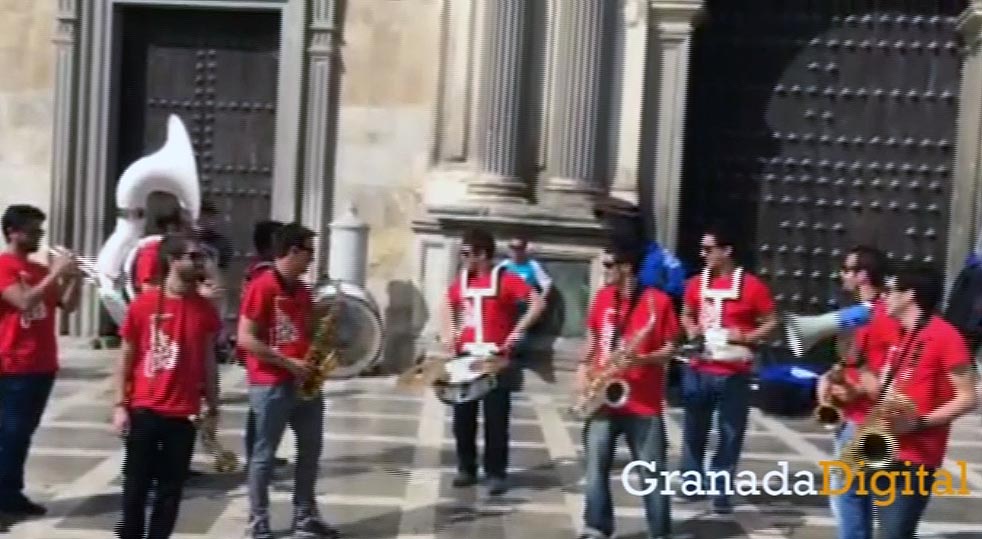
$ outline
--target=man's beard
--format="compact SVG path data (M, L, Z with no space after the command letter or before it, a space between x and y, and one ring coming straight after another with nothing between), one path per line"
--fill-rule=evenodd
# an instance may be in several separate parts
M38 251L40 247L40 240L26 240L22 242L19 242L18 247L25 252L30 253L34 253Z

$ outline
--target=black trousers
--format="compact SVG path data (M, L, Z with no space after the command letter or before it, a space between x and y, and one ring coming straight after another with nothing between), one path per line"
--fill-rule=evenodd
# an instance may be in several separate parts
M507 473L509 446L509 428L511 404L511 391L500 386L487 394L484 398L454 406L453 425L458 461L458 470L463 473L477 475L477 450L476 439L478 424L477 419L479 406L483 406L484 422L484 471L487 477L505 478Z
M189 419L165 417L147 409L136 409L131 412L129 433L125 441L125 451L123 491L123 514L118 534L121 539L163 539L170 537L177 520L186 474L192 455L195 433L195 428ZM146 523L145 512L148 493L156 481L156 492L148 530L145 536Z

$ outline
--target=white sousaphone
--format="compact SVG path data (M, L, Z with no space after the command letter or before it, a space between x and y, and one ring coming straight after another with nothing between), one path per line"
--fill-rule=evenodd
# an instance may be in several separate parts
M116 224L114 230L100 251L94 263L82 268L88 275L98 283L100 299L115 322L121 325L129 301L133 298L130 270L126 260L132 260L143 236L146 224L146 206L149 195L154 192L165 192L175 196L183 209L195 220L200 214L201 194L193 148L185 126L178 116L172 114L168 117L166 142L159 150L132 163L121 176L116 186Z

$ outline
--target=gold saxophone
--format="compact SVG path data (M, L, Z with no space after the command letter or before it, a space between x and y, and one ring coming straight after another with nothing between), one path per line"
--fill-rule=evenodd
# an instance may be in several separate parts
M235 453L224 448L218 440L217 434L218 426L217 415L205 414L198 419L201 435L201 441L206 450L214 459L213 467L217 473L235 473L239 468L239 460Z
M326 313L317 320L311 345L304 359L306 363L313 366L313 371L300 386L299 396L306 401L315 398L319 393L323 384L327 379L330 373L340 364L340 352L337 340L337 322L341 305L339 288L339 296L328 308Z
M569 410L574 417L585 421L594 415L603 407L619 408L627 404L630 394L630 386L621 376L625 370L631 366L636 350L654 327L653 317L646 326L633 337L629 343L613 353L607 363L601 371L593 375L583 389L577 396L574 403Z
M876 469L882 468L896 461L899 444L898 438L891 430L890 419L899 416L916 416L916 404L909 397L890 389L882 401L873 407L864 421L857 429L856 433L844 446L839 458L852 469L856 469L861 461L865 467Z

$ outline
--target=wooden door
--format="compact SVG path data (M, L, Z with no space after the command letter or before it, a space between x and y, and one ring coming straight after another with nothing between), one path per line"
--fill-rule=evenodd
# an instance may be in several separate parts
M243 12L178 9L125 8L122 15L119 77L117 82L118 124L118 175L134 160L158 149L165 139L167 115L176 114L184 121L194 145L203 197L215 202L222 216L221 231L231 240L234 256L227 277L231 290L228 311L233 319L238 305L238 287L245 264L252 253L252 231L254 223L270 216L279 46L279 18L274 12ZM154 197L149 206L150 214L158 214L177 203L170 197ZM151 217L148 233L155 233Z

